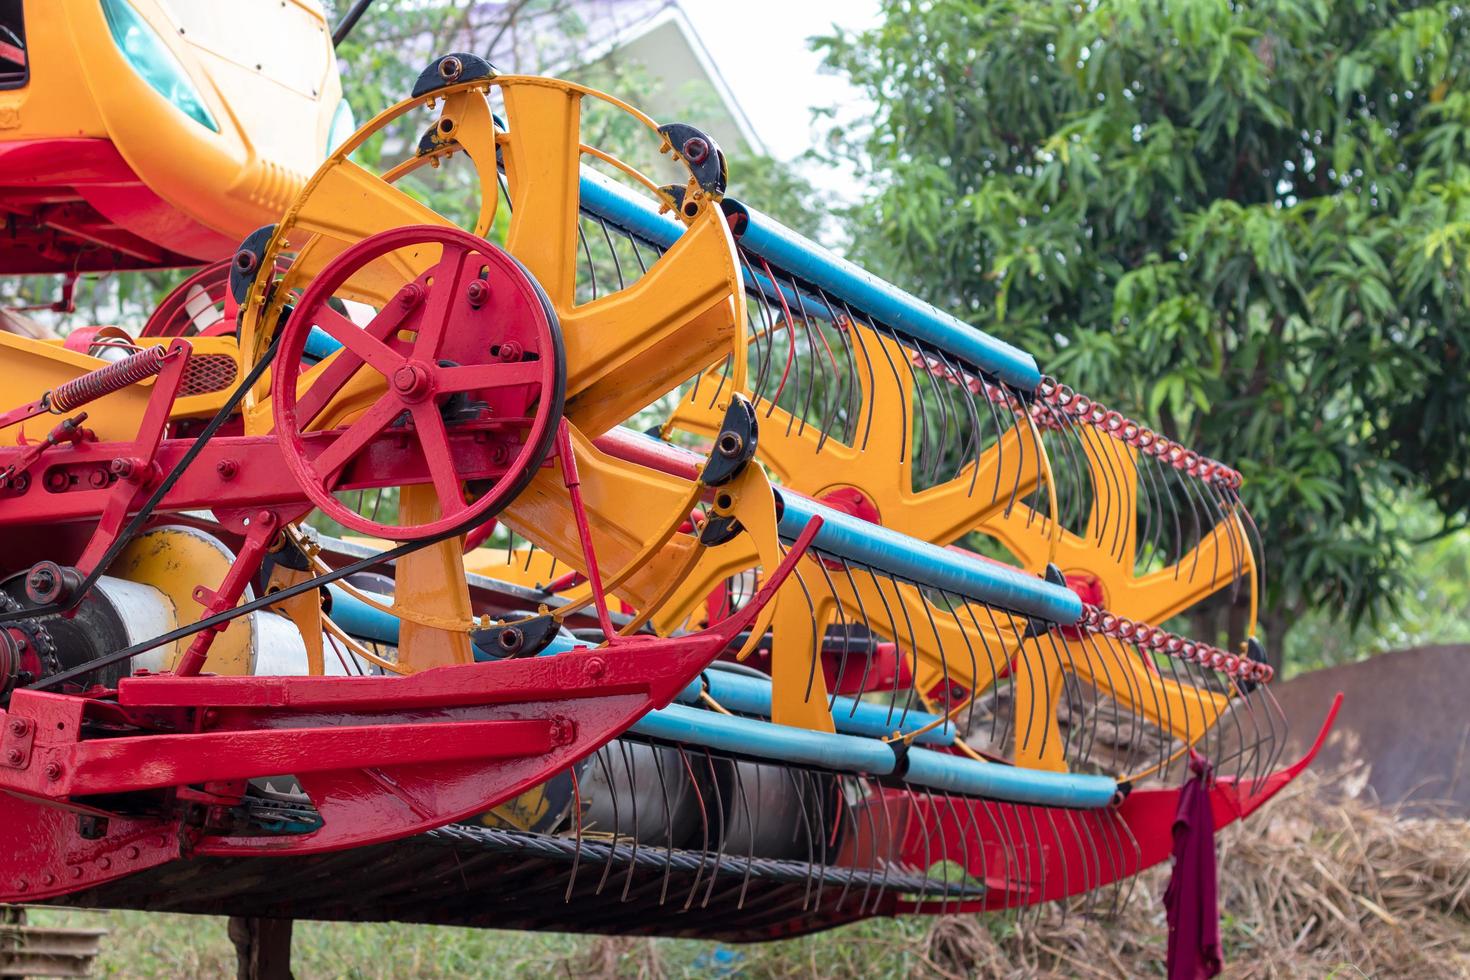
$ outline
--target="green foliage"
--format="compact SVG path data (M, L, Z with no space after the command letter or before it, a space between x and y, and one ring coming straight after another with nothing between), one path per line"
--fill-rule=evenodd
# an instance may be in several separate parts
M1454 3L1182 0L1110 0L1088 5L1056 0L886 0L880 27L822 40L828 61L867 91L878 107L869 129L838 134L877 190L852 216L860 259L978 325L1034 350L1045 369L1210 455L1235 462L1247 477L1245 499L1265 531L1268 639L1278 646L1291 621L1311 607L1358 622L1390 609L1405 580L1407 545L1394 512L1421 490L1448 522L1470 512L1470 383L1465 289L1470 280L1470 109L1470 17Z

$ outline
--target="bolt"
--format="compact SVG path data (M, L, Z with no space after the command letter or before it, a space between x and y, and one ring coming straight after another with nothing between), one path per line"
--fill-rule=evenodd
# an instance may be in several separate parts
M550 732L550 738L554 745L567 745L572 743L576 736L576 728L575 723L568 719L562 718L557 718L552 720Z
M27 474L19 474L11 479L10 486L17 494L25 492L29 485L30 479Z
M55 492L60 492L66 490L69 485L69 478L66 471L58 468L48 471L45 478L45 484L48 490Z
M475 308L481 307L489 297L489 286L484 280L476 279L468 284L466 295L471 306Z
M407 308L411 308L421 301L423 297L423 288L417 283L409 283L402 288L397 297L400 304Z
M708 158L710 148L709 143L703 138L695 136L686 140L683 145L682 154L689 162L696 165L701 164Z
M109 469L112 473L125 478L133 472L133 461L125 458L114 458L110 463Z
M140 852L138 847L129 845L125 850L125 855L130 859L135 859L139 856Z
M406 364L395 371L392 379L394 387L403 397L414 397L420 395L428 385L428 375L416 365Z
M24 736L28 729L28 725L26 721L22 719L14 719L10 721L9 726L11 733L17 736Z
M50 596L56 588L57 584L56 575L50 567L41 566L32 570L27 583L28 591L32 592L39 596Z
M518 342L514 341L509 341L500 345L498 349L498 356L502 361L511 362L516 362L521 360L524 354L524 350Z
M503 443L498 443L491 449L491 456L492 462L498 465L506 463L509 458L509 448Z
M605 673L607 664L604 658L600 657L592 657L587 662L585 666L585 672L589 678L596 679L602 677Z
M203 716L203 721L207 724L211 724L217 721L218 717L218 710L211 708L204 711Z
M216 468L217 472L221 479L227 481L231 480L238 474L238 464L236 460L229 458L218 461Z
M7 753L7 762L12 766L19 766L23 760L23 754L21 750L17 748L12 748Z
M52 781L56 781L60 779L64 771L62 766L58 763L53 761L47 764L43 770L48 780Z
M723 456L730 458L737 457L743 448L743 438L735 432L726 431L721 434L717 442L717 451Z

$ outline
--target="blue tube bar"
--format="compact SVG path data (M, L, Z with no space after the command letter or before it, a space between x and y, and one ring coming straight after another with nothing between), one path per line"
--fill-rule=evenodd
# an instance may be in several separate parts
M760 212L727 198L724 205L745 215L743 226L737 225L737 240L742 247L855 307L894 330L960 358L1018 388L1032 391L1042 378L1033 356L944 312L817 245Z
M838 731L848 734L884 738L899 730L908 735L931 724L937 726L914 739L919 744L952 745L955 737L954 724L943 721L943 716L916 710L905 710L838 695L832 707L833 719ZM685 688L675 699L683 704L698 704L706 684L710 696L723 707L738 713L770 716L772 700L770 679L711 668Z
M631 727L635 733L659 740L700 745L720 751L842 771L884 776L894 774L899 758L886 742L855 736L816 732L676 705L650 712ZM1109 805L1117 794L1117 782L1106 776L1032 770L949 755L922 748L908 750L905 780L916 785L1010 802L1084 809L1100 808Z
M862 520L793 493L777 491L783 510L778 529L783 537L795 538L814 515L824 520L813 545L821 551L891 573L915 583L963 596L1002 609L1059 624L1074 624L1082 616L1082 600L1069 589L1000 564L969 557Z
M579 189L581 209L605 221L647 243L660 249L670 248L684 230L683 224L667 214L661 214L655 206L596 171L582 168ZM744 268L742 272L747 289L757 291L776 304L785 303L795 316L806 315L834 322L834 318L827 306L814 296L803 291L800 295L789 286L780 284L750 268Z
M352 636L372 641L396 646L398 642L400 621L398 617L378 609L358 599L335 584L328 584L332 596L331 619L346 632ZM567 636L558 635L538 656L546 656L564 652L582 644ZM493 657L475 646L476 660L500 659ZM385 601L392 597L384 596Z

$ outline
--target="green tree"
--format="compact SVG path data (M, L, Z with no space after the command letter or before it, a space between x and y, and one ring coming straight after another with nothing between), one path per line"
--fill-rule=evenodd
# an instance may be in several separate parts
M875 29L821 39L829 64L849 75L876 103L871 125L834 137L876 189L851 218L859 258L977 325L1033 349L1045 369L1204 452L1237 464L1246 477L1245 499L1263 528L1267 564L1266 637L1278 657L1289 627L1306 609L1327 608L1355 622L1393 608L1409 553L1395 510L1422 491L1447 533L1470 511L1470 384L1465 290L1470 278L1470 16L1453 2L1418 5L1377 0L1169 0L885 0L883 21Z

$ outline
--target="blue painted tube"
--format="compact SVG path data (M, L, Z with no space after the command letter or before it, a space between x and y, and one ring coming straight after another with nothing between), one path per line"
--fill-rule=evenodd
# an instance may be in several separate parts
M632 726L632 731L650 738L703 746L720 751L765 758L798 765L809 765L840 771L886 775L894 770L896 756L886 743L856 736L817 732L672 704L646 715Z
M319 328L313 326L304 345L304 355L321 361L341 348L341 343Z
M740 246L851 305L886 326L961 359L1022 390L1033 390L1042 378L1032 355L973 327L839 257L757 211L726 198L726 208L745 212L746 220L737 230Z
M331 619L346 632L352 636L386 644L397 645L399 636L400 618L376 608L358 599L334 584L328 584L332 597ZM558 635L538 656L554 655L583 645L570 636ZM498 659L475 647L476 660Z
M396 617L367 604L334 584L328 584L332 599L330 617L343 630L352 636L386 644L397 645L400 620ZM392 598L384 597L385 604Z
M898 760L891 746L878 740L849 735L816 732L676 705L650 712L631 727L637 734L665 741L699 745L720 751L786 763L881 776L893 774ZM977 761L921 748L910 748L905 780L918 786L1013 802L1092 809L1107 806L1117 794L1117 783L1107 776L1048 772Z
M675 218L659 212L656 206L594 170L582 169L579 187L580 205L583 210L636 237L663 250L671 247L684 230L684 225ZM775 303L785 302L795 316L805 315L833 321L832 313L818 298L804 291L800 295L786 284L778 284L768 277L751 269L743 269L743 278L747 289L757 291Z
M966 556L856 518L790 492L778 492L783 508L778 530L784 537L795 538L813 516L821 516L824 522L816 536L813 546L822 551L891 573L903 579L979 601L998 608L1060 624L1074 624L1082 615L1082 600L1071 590L1017 570Z
M984 763L922 749L911 749L905 780L929 788L1005 801L1080 809L1093 809L1107 806L1117 794L1117 783L1107 776L1043 771L993 763Z
M953 745L955 730L953 723L936 724L943 721L943 716L921 711L899 709L837 695L832 710L833 719L839 733L884 738L899 730L907 735L933 723L937 726L914 739L918 744ZM707 683L710 696L723 707L739 713L770 716L772 701L771 680L718 669L710 669L684 689L675 700L692 705L699 703L703 683Z

